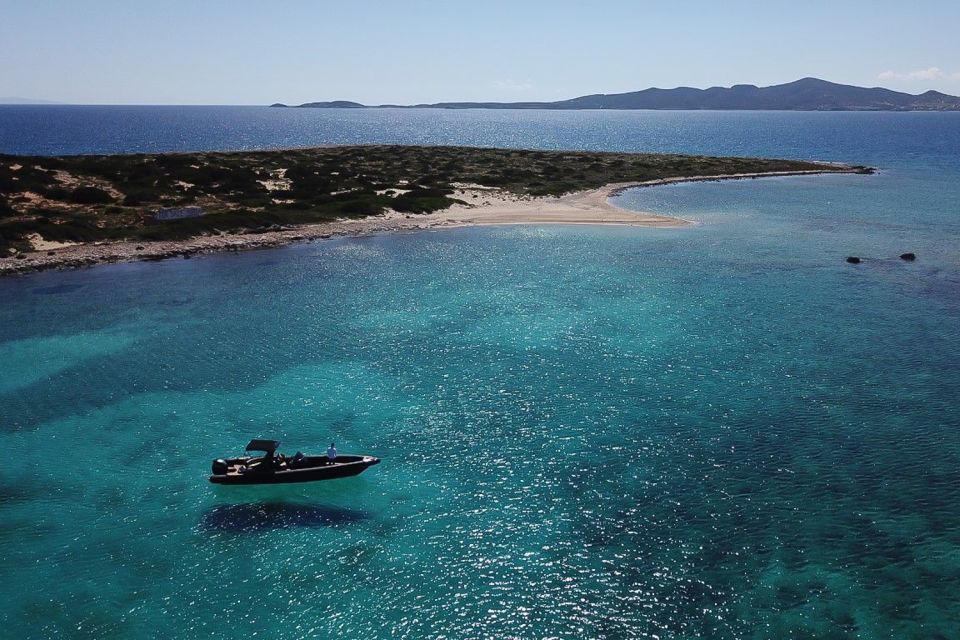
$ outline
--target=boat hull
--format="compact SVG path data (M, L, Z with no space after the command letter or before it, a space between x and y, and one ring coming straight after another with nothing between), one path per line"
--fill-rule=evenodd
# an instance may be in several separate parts
M305 458L297 465L292 468L270 469L260 470L257 465L261 458L239 458L227 460L227 473L209 475L210 483L228 485L257 485L299 483L338 479L357 475L380 462L378 458L371 456L339 456L333 463L321 456L311 456ZM240 471L245 467L249 470L244 472Z

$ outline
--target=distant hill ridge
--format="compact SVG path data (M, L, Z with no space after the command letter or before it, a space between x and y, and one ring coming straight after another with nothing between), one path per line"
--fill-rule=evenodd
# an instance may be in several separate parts
M384 107L470 109L557 109L561 110L600 109L628 110L635 109L678 110L779 110L804 111L960 111L960 98L935 91L915 95L878 87L868 88L833 83L815 78L805 78L790 83L765 87L742 85L704 89L681 87L670 89L651 88L639 91L616 94L595 94L554 102L447 102L411 105L377 105ZM365 108L362 104L346 101L304 103L299 108ZM282 107L288 106L278 103L271 106Z
M341 100L334 101L312 102L299 105L299 107L310 108L365 108L365 105L356 102ZM281 103L276 103L269 106L276 107L286 107L289 106Z
M61 105L62 103L45 100L41 100L37 99L20 97L0 96L0 105Z

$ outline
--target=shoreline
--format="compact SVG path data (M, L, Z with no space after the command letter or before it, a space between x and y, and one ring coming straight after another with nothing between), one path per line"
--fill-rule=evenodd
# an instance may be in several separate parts
M627 210L611 204L609 198L629 189L681 183L862 172L842 165L822 163L824 170L787 171L677 177L638 182L612 183L596 189L581 191L558 197L526 197L474 185L462 185L454 196L466 203L428 214L405 214L389 211L383 214L359 219L348 219L269 230L203 236L177 241L121 241L79 244L40 250L0 259L0 276L59 269L74 269L102 264L160 260L216 253L281 247L292 244L341 237L351 237L400 232L412 232L486 225L551 224L582 225L610 225L661 228L679 228L695 225L692 221L647 212Z

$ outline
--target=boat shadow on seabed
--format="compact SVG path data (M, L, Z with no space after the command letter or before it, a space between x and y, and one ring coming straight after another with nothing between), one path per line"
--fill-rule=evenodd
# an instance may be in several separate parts
M202 530L210 532L229 532L233 533L256 532L292 528L309 528L332 527L360 522L368 518L368 514L361 510L333 506L283 502L258 502L256 503L224 504L214 506L202 515L199 526Z

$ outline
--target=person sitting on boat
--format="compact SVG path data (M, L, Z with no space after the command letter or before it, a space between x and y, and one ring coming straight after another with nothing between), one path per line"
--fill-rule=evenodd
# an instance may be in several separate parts
M328 462L335 462L337 455L337 451L333 442L331 442L329 447L327 450L327 454Z

